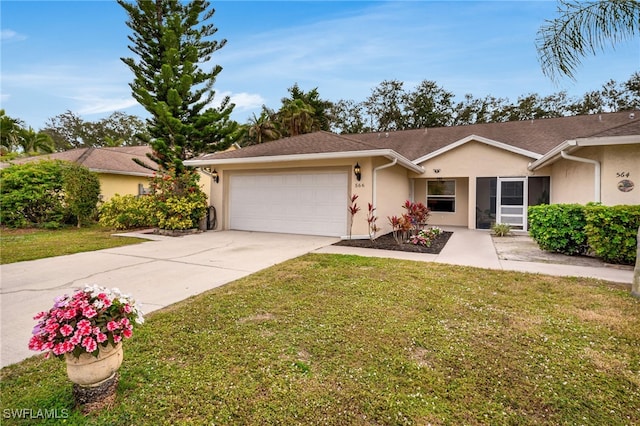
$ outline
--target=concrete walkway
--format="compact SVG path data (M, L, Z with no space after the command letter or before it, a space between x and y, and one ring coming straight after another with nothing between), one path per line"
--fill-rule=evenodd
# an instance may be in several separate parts
M147 313L309 252L351 254L412 260L566 276L590 277L630 284L633 276L633 270L602 267L592 267L499 259L490 233L462 228L444 228L455 232L440 254L436 255L335 246L336 238L234 231L209 232L176 238L136 234L127 234L155 240L135 245L32 261L4 265L0 266L2 281L0 296L0 360L3 367L34 355L27 347L35 321L31 318L38 312L50 309L56 296L71 292L85 284L95 284L107 287L117 287L135 297Z
M148 313L282 262L336 242L337 238L231 231L203 233L174 238L150 235L130 234L155 240L134 245L45 259L1 265L0 319L0 362L3 367L37 354L28 350L27 346L35 322L33 316L52 307L54 298L65 293L69 294L88 283L108 287L116 287L134 297L142 306L143 311Z
M427 254L338 246L326 246L315 251L319 253L335 253L392 258L460 265L494 269L526 272L562 276L588 277L632 285L633 273L633 268L597 266L586 266L578 264L541 262L537 256L530 257L539 261L526 261L521 255L519 260L509 260L499 256L491 234L487 231L471 230L466 228L448 227L441 227L447 231L454 231L452 236L440 254ZM569 263L570 258L566 257Z

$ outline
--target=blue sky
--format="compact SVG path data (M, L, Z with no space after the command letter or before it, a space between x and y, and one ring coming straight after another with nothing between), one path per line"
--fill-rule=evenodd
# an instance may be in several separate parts
M461 99L467 92L479 98L488 95L516 100L518 96L533 93L547 95L563 90L574 97L599 88L610 79L623 82L640 69L640 40L629 41L583 61L574 81L567 79L554 83L542 74L535 49L536 32L545 20L556 17L556 1L281 1L236 1L212 1L216 12L212 21L218 29L217 39L227 38L227 45L214 54L213 62L224 67L214 86L217 99L228 94L237 105L232 118L243 123L264 104L277 110L288 89L296 82L305 91L317 88L321 98L333 101L348 99L362 102L381 81L393 79L403 81L406 89L412 89L423 80L432 80ZM99 120L117 110L146 118L146 113L131 97L129 84L134 76L119 57L130 57L126 12L114 1L21 1L1 0L0 5L2 39L1 52L0 106L9 115L36 129L43 128L47 119L69 110L89 121Z

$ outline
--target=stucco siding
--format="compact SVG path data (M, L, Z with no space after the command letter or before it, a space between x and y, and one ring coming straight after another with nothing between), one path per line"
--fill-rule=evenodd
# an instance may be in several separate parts
M438 213L432 212L430 223L434 225L465 226L475 230L476 190L476 178L481 177L516 177L548 175L549 169L532 172L528 170L528 164L535 159L482 143L472 141L420 164L425 169L425 173L419 175L414 186L416 201L426 202L426 182L430 179L456 179L456 213Z
M100 173L98 174L101 190L102 201L107 201L117 194L122 195L138 195L138 185L142 184L145 188L149 188L149 178L143 177L114 174Z
M425 169L425 173L419 176L426 178L438 178L462 176L522 176L531 175L527 168L532 159L524 156L478 142L470 142L419 164Z
M614 205L627 204L629 205L640 204L640 143L632 145L623 145L607 147L602 147L602 168L601 173L602 181L601 185L602 199L602 203L606 205ZM619 187L628 189L628 182L622 182L627 181L633 183L633 188L627 192L621 191Z
M399 216L405 211L402 207L406 200L410 199L410 186L406 169L399 166L393 166L378 171L376 181L376 209L375 214L378 218L376 225L381 229L377 235L383 235L393 230L387 218L393 216ZM363 214L356 220L364 222L364 228L366 233L368 224L366 219L367 213L367 205L363 204ZM379 161L374 164L379 167L389 163L389 161Z
M468 226L469 206L469 179L466 177L457 177L453 178L446 178L446 180L455 180L455 212L441 212L431 211L428 222L429 225L440 226ZM427 205L427 183L430 179L417 179L414 185L415 201Z
M619 145L615 146L585 147L570 154L574 156L599 161L601 165L600 180L600 190L601 202L606 205L631 204L640 204L640 145ZM565 159L561 159L552 164L551 197L551 203L573 203L584 204L595 201L595 165ZM634 183L633 189L628 192L619 191L618 186L623 180L628 180Z

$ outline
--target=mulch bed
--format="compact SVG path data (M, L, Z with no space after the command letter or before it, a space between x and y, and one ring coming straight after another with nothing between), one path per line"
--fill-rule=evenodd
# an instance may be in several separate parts
M341 240L333 245L343 246L378 249L400 251L420 253L439 254L453 233L448 231L443 231L432 243L429 247L407 243L403 243L402 245L398 245L394 238L392 232L378 237L372 241L369 239L363 239Z

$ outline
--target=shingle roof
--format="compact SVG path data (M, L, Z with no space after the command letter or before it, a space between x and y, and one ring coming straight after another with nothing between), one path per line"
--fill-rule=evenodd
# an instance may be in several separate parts
M20 164L47 159L54 159L74 162L82 165L93 171L107 173L141 176L153 176L153 171L146 168L133 161L133 159L139 160L152 167L156 168L157 164L152 161L145 155L153 150L148 146L134 146L132 147L85 148L74 149L67 151L31 157L20 158L11 161L12 164Z
M355 138L324 131L320 131L292 137L284 138L269 142L240 149L204 155L196 158L199 160L244 158L285 155L315 154L338 152L358 151L378 149L377 146L364 142L356 140Z
M390 149L412 161L425 156L449 145L473 135L509 145L519 149L543 155L567 140L597 136L611 136L636 135L640 134L640 113L622 112L534 120L493 123L376 133L340 135L324 131L287 138L248 147L235 151L216 153L198 157L198 160L235 159L287 155L340 152L382 149Z

